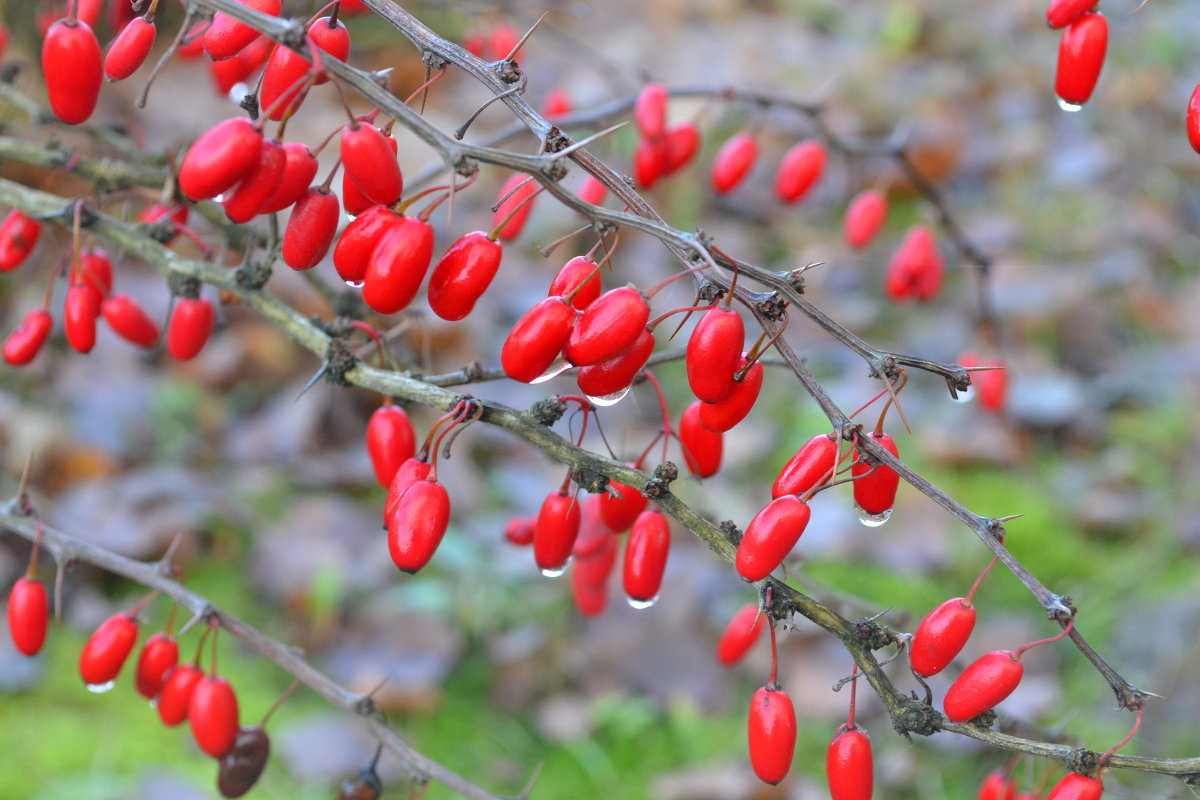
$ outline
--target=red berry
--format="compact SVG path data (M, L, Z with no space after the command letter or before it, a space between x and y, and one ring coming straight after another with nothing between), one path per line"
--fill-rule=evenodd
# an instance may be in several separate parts
M666 140L661 138L655 139L642 138L637 144L634 154L634 177L638 185L643 188L651 188L660 178L665 176L668 163L668 153Z
M205 345L212 332L215 322L215 311L211 302L204 297L192 298L179 297L176 301L168 324L166 350L176 360L189 360L195 357Z
M764 375L764 368L760 359L747 369L744 353L736 366L735 373L740 373L746 368L745 374L741 380L734 380L730 391L724 398L714 403L705 403L701 406L700 415L701 424L709 430L722 433L731 429L744 419L752 409L760 392Z
M259 36L254 39L235 56L222 61L209 62L212 76L220 94L229 95L238 83L249 80L252 74L266 63L274 46L274 41L265 36Z
M809 505L792 495L786 495L772 501L759 511L747 527L738 547L735 562L738 573L748 581L757 581L766 577L780 565L802 535L811 517Z
M380 240L402 217L388 206L374 205L364 210L349 223L338 238L333 255L334 265L340 276L349 283L361 283L366 273L372 253Z
M113 265L106 253L99 246L81 251L76 274L76 281L83 283L93 290L98 304L110 294L113 284Z
M579 191L579 198L583 201L597 206L603 204L607 194L607 187L599 180L592 175L588 175Z
M169 726L175 726L187 719L192 693L204 674L196 665L180 664L165 673L162 687L157 700L157 711L163 723Z
M838 443L828 434L821 434L814 437L804 444L781 470L772 487L772 496L776 498L786 495L799 495L827 482L832 476L838 453Z
M374 203L388 205L398 201L403 191L403 179L396 157L396 147L394 138L386 136L372 125L355 121L345 126L342 132L340 153L346 175L362 193Z
M475 304L489 286L499 268L502 255L502 245L479 230L463 236L448 248L433 270L428 289L428 298L431 309L441 318L452 321L464 319L473 309Z
M527 546L532 543L534 532L534 519L529 517L514 517L507 522L504 528L504 535L507 541L518 546Z
M497 228L495 236L501 241L509 241L518 237L527 221L535 202L533 198L540 188L538 182L525 173L519 173L511 176L502 187L497 197L499 205L493 215L493 228ZM501 201L507 195L508 199Z
M720 664L731 666L739 662L759 637L765 626L758 604L752 603L741 608L730 620L717 643L716 656Z
M922 620L913 637L910 647L910 660L913 670L918 674L927 677L939 673L955 658L965 645L974 627L977 615L975 607L966 603L964 598L957 597L946 601L937 606Z
M299 142L290 142L283 145L285 160L279 181L272 193L258 210L258 214L276 213L297 203L305 194L315 176L318 169L318 162L308 146Z
M64 331L68 342L73 349L81 353L88 353L94 348L96 337L96 319L100 312L100 303L97 292L84 283L76 283L68 289L64 304Z
M43 309L35 309L28 312L18 327L13 330L5 340L3 347L3 356L6 362L14 366L25 365L34 359L49 336L53 324L51 316Z
M987 776L981 784L976 800L1014 800L1017 788L1015 782L1003 771L994 771Z
M489 48L494 60L500 60L516 54L512 52L521 38L513 26L507 23L499 23L489 33Z
M723 310L715 306L706 312L697 324L688 342L685 360L689 385L694 395L703 402L714 403L723 399L733 388L735 374L744 343L744 324L739 314L731 310Z
M388 548L393 561L399 569L409 574L414 574L426 565L433 556L448 527L451 511L450 497L444 486L438 482L426 479L416 481L399 497L394 512L388 522Z
M265 70L260 91L260 105L268 119L279 120L291 109L298 109L306 94L308 86L304 79L313 63L284 45L276 45L272 51ZM313 43L324 52L323 58L328 57L343 61L348 57L350 46L349 32L340 20L331 26L329 17L322 17L310 24L308 34Z
M844 216L843 229L844 237L848 245L856 249L864 248L872 241L882 227L888 213L888 204L885 196L877 190L871 189L862 192L855 196L848 206Z
M39 581L22 576L14 584L9 595L7 609L7 617L11 638L17 650L27 656L37 655L44 643L48 626L48 604L45 586Z
M1050 791L1047 800L1099 800L1103 793L1103 784L1100 779L1086 776L1075 773L1067 773Z
M416 446L414 429L408 415L402 408L396 405L383 405L372 414L367 426L366 437L367 447L377 480L382 487L389 487L401 465L414 457Z
M120 336L133 344L147 349L152 348L158 343L160 332L157 324L132 297L122 294L114 294L104 300L101 305L101 312L109 326Z
M114 81L121 80L130 76L143 64L153 46L156 35L156 24L145 17L135 17L126 24L110 45L103 62L104 72L107 78Z
M85 644L79 660L80 673L84 683L90 686L98 686L107 684L116 679L124 663L136 642L138 634L138 625L135 619L125 614L117 614L106 620L89 638Z
M202 751L215 758L220 758L232 749L239 727L239 715L237 698L233 688L225 678L214 675L206 675L199 679L191 693L187 716L195 741Z
M6 216L0 226L0 272L10 271L22 264L37 244L41 231L41 224L17 209L13 209Z
M602 281L596 262L585 256L576 256L568 261L560 270L550 285L547 296L559 295L565 298L575 292L570 301L572 306L581 311L585 309L600 296L602 289Z
M1103 64L1107 45L1108 31L1106 18L1099 12L1089 12L1081 16L1064 30L1060 44L1056 74L1055 89L1060 101L1073 106L1080 106L1088 101L1098 80Z
M246 173L240 182L224 196L222 202L227 218L236 223L244 223L254 218L276 191L282 179L287 160L286 152L278 141L263 139L257 161Z
M543 374L559 355L567 341L576 318L577 311L560 297L554 295L539 302L517 321L504 342L501 352L501 362L506 374L516 380L529 384Z
M873 762L870 741L865 732L858 728L841 728L835 735L827 750L826 771L832 800L871 800L873 789Z
M579 502L573 494L562 492L554 492L549 495L543 503L536 522L533 543L535 560L541 571L558 574L568 561L580 529L581 519L581 511Z
M826 150L819 142L809 140L796 144L785 153L777 173L775 187L776 195L785 203L796 203L804 197L821 177L826 161Z
M547 96L543 105L542 114L548 120L553 121L557 118L570 114L573 110L573 104L570 95L565 89L555 87Z
M1063 28L1077 20L1096 5L1096 0L1051 0L1046 11L1047 24L1052 28Z
M897 300L927 301L935 296L940 286L944 269L944 265L931 230L926 225L916 225L908 231L889 263L885 284L888 295Z
M384 522L388 523L392 519L399 501L408 488L418 482L427 480L432 470L432 463L412 457L403 462L396 471L389 486L385 504Z
M572 558L588 558L596 554L604 547L604 543L612 537L612 533L602 518L600 503L602 495L598 494L591 494L583 504L581 512L580 531L572 547Z
M679 435L685 463L689 470L701 478L709 477L718 471L723 453L723 434L711 431L704 427L700 419L702 402L696 401L687 408L680 418Z
M607 586L605 582L593 583L583 580L580 576L584 574L584 562L578 561L574 564L571 574L572 596L579 613L585 616L596 616L602 613L607 603ZM613 540L612 551L616 552L616 544Z
M1200 153L1200 83L1194 90L1189 100L1186 117L1186 130L1189 143L1194 150Z
M209 23L204 20L198 20L188 29L181 44L176 53L179 58L185 60L197 58L204 52L204 35Z
M724 194L734 189L751 171L758 154L758 144L756 139L750 132L742 132L729 139L719 150L714 160L711 175L711 182L714 189L718 194Z
M402 216L393 223L380 238L371 254L363 281L362 296L367 305L381 314L390 314L401 310L409 305L416 295L431 263L434 245L434 230L428 223L418 218Z
M640 513L633 524L626 545L624 561L624 590L630 600L642 604L653 602L659 593L669 552L669 524L665 516L657 508Z
M148 699L153 699L161 692L166 674L177 666L179 650L175 637L164 633L156 633L147 639L142 648L137 664L135 683L137 692Z
M650 307L645 297L634 286L625 286L610 290L588 305L571 331L564 349L564 355L569 362L578 366L594 365L612 358L633 345L644 329L649 317Z
M609 493L599 494L599 509L604 525L613 532L622 532L628 529L645 509L649 500L636 489L615 480L610 480L609 485L610 490L617 492L619 497Z
M204 50L213 60L220 61L235 56L259 36L258 31L222 12L216 12L204 35ZM282 9L282 0L238 0L242 4L252 9L271 16L279 16Z
M963 367L995 366L1002 368L977 371L970 373L972 386L977 395L980 406L990 412L998 414L1002 412L1005 406L1007 391L1007 371L995 358L985 365L974 352L966 351L959 357L958 362Z
M316 266L326 255L336 233L340 212L338 197L319 186L311 186L296 204L292 211L284 234L281 251L282 258L292 269L305 270Z
M85 21L62 19L50 26L43 41L41 60L51 109L58 119L67 124L80 124L89 119L96 107L102 82L102 55L97 39L91 27Z
M875 518L881 525L893 506L899 483L899 475L892 469L882 464L870 465L860 459L856 451L852 468L852 476L858 479L852 483L855 502L861 511ZM870 436L878 444L893 455L898 457L898 449L893 439L886 433L876 434L872 432Z
M593 398L601 398L614 395L627 389L645 365L654 349L655 341L653 334L647 329L643 329L636 341L628 348L610 359L580 369L576 377L579 388L586 395Z
M796 719L793 705L787 693L781 690L762 687L755 692L750 705L748 721L748 733L750 758L755 774L766 783L777 784L785 778L790 768L795 748L796 732Z
M577 555L572 566L572 583L581 586L604 589L615 564L618 550L618 536L607 532L599 540L599 547L587 555ZM590 597L594 601L599 599L601 607L594 612L598 613L603 607L603 602L606 598L606 593L602 593L600 598ZM581 613L589 614L582 607Z
M201 135L189 149L182 162L179 173L179 187L184 196L194 201L211 198L235 186L258 162L261 150L262 134L247 118L237 117L222 121Z
M700 146L700 135L695 126L689 122L683 122L667 130L665 135L666 149L666 164L664 176L673 173L689 163L698 151Z
M966 668L948 690L944 700L944 709L948 718L955 722L964 722L979 716L1002 701L1017 688L1023 674L1023 664L1015 659L1012 651L998 650L982 656Z
M656 139L664 135L666 118L666 108L669 97L667 90L663 85L656 83L651 83L643 87L636 98L633 112L635 124L644 138L651 139Z

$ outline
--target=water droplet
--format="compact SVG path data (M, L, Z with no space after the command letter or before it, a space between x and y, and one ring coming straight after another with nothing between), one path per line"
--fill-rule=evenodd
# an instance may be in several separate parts
M345 281L345 284L349 287L357 289L362 287L364 285L364 281Z
M551 578L557 578L562 576L567 570L569 559L562 566L555 568L545 568L541 569L541 574L546 577Z
M647 609L655 605L658 601L659 597L657 595L647 600L641 600L631 597L627 597L627 602L630 607L637 610Z
M158 700L157 696L149 700L148 704L151 709L157 709L158 705Z
M859 520L864 526L871 527L877 527L883 525L890 517L892 513L892 509L887 509L877 514L873 514L866 511L856 505L856 512Z
M959 390L956 397L951 398L954 402L961 403L971 402L975 396L975 391L974 387L970 387L964 390Z
M539 384L550 380L566 371L573 366L565 361L558 361L549 368L545 373L531 381L531 384Z
M1079 111L1083 108L1082 104L1077 104L1071 103L1059 97L1057 101L1060 108L1064 111L1073 113Z
M227 95L230 100L239 105L244 98L251 90L246 82L237 82L230 90Z
M99 694L106 693L115 687L115 680L110 681L102 684L86 684L87 690L94 693Z
M614 393L602 396L597 396L585 395L590 402L599 407L606 407L615 405L629 393L631 387L626 387Z

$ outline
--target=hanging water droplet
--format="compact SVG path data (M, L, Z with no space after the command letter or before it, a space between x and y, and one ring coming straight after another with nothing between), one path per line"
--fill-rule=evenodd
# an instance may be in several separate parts
M569 561L558 568L545 568L541 569L541 573L544 577L551 578L557 578L562 576L566 572Z
M98 694L106 693L115 687L115 679L102 684L86 684L86 689L91 692Z
M362 287L364 285L364 281L358 280L360 281L345 281L345 283L348 287L357 289Z
M625 387L625 388L611 394L600 396L585 395L590 402L599 407L607 407L615 405L629 393L631 387Z
M856 505L856 513L861 524L868 527L877 527L883 525L890 517L892 513L892 509L887 509L877 514L873 514L864 510Z
M659 597L657 595L647 600L641 600L631 597L627 597L627 602L630 607L637 610L647 609L655 605L658 601Z
M966 403L972 401L975 395L975 390L973 386L963 390L959 390L956 397L951 398L954 402L961 403Z
M240 104L246 95L250 93L250 88L246 82L237 82L229 91L227 97L236 104Z
M539 384L550 380L566 371L573 366L565 361L559 361L554 364L543 374L530 382L532 384Z
M149 700L148 703L149 707L156 710L158 706L158 696Z
M1083 104L1077 104L1071 103L1059 97L1057 101L1060 108L1064 111L1073 113L1079 111L1083 108Z

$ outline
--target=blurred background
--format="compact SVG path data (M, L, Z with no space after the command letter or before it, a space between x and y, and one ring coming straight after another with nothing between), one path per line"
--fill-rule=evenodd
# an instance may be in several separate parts
M723 250L774 270L821 262L808 274L806 295L833 318L882 348L948 362L973 349L1005 361L1011 390L1002 414L951 401L943 380L916 372L902 396L911 436L889 417L903 459L976 513L1024 516L1009 524L1008 547L1050 588L1075 599L1081 629L1132 684L1161 694L1127 753L1179 758L1200 753L1195 627L1200 526L1196 450L1199 161L1183 133L1186 102L1200 74L1200 18L1179 2L1112 6L1108 57L1095 96L1079 114L1060 111L1052 91L1058 38L1037 3L614 0L558 3L518 57L534 107L561 88L580 110L630 96L648 79L675 87L738 88L827 102L830 129L852 140L904 137L972 242L996 261L985 287L999 320L995 337L980 330L978 272L938 234L948 274L939 297L918 307L886 299L882 272L907 226L937 216L888 159L830 157L821 181L801 204L783 207L772 195L774 168L786 148L817 133L805 115L726 99L672 101L670 121L697 120L704 146L692 164L645 194L673 226L707 231ZM423 753L500 794L515 795L540 768L531 797L714 800L825 798L824 749L846 713L847 692L831 690L852 665L841 645L802 619L781 632L781 682L796 702L801 730L792 776L777 788L760 784L746 761L746 704L770 671L765 637L736 668L719 667L712 650L727 619L757 595L690 535L675 529L662 598L650 610L629 609L614 577L604 613L585 619L573 607L568 580L539 576L530 552L503 540L508 518L532 514L563 479L563 468L500 431L472 425L438 470L453 499L453 524L431 565L410 578L389 564L379 523L383 500L362 441L366 420L381 398L321 383L296 399L319 363L245 308L226 305L217 335L192 363L137 351L105 329L91 355L74 354L59 333L31 366L0 366L0 496L11 497L27 453L37 452L33 497L49 524L134 558L156 559L177 536L187 586L291 645L344 686L374 695L393 725ZM62 617L39 658L25 659L0 637L0 798L215 798L215 769L183 729L165 729L133 689L128 667L110 694L84 692L74 667L84 639L107 616L131 607L141 589L81 565L64 581ZM876 529L858 524L847 488L823 493L787 571L792 584L854 618L884 612L882 623L909 632L932 606L966 591L988 557L970 530L903 485L891 521ZM422 373L497 364L500 341L566 260L594 244L580 235L544 259L537 250L583 223L543 197L488 295L465 322L442 323L418 299L393 347ZM725 438L724 467L714 479L680 479L674 490L710 518L745 524L768 499L775 474L802 443L827 429L819 410L782 369L770 369L756 411ZM1059 644L1030 652L1022 685L999 709L1005 729L1105 750L1130 727L1103 681L1073 648ZM326 799L371 760L375 744L351 721L302 687L271 720L272 758L252 797ZM1008 760L960 737L898 738L870 692L860 692L859 720L874 741L877 798L973 798L982 777ZM148 71L104 88L96 120L123 123L147 149L175 151L237 106L243 87L221 95L203 61L174 61L157 81L144 112L132 106ZM1052 634L1036 602L1009 573L996 569L978 592L979 625L961 661ZM861 359L796 314L786 335L846 411L878 392ZM456 41L531 26L547 7L521 3L405 3L438 34ZM384 23L351 17L354 64L392 71L392 89L403 98L425 79L418 52ZM238 691L246 724L263 715L291 678L224 636L220 663ZM39 299L68 234L54 229L23 268L0 279L0 327L6 334ZM660 427L656 399L643 385L599 417L616 456L634 459ZM504 170L485 166L477 184L433 216L439 253L465 231L488 228ZM650 286L679 268L657 241L625 233L605 284ZM747 127L760 133L761 159L742 187L718 198L708 186L708 169L721 142ZM866 249L852 252L841 239L841 214L854 193L885 187L892 205L885 231ZM430 91L424 114L443 130L454 130L488 94L454 69ZM17 89L44 103L32 9L8 6ZM287 136L315 145L346 119L332 86L315 88ZM159 274L116 253L119 286L164 320L170 296ZM1141 774L1109 773L1106 797L1184 798L1182 784ZM469 390L518 408L575 386L566 376L541 386L486 383ZM312 285L280 265L269 287L307 313L333 316ZM105 150L82 134L6 114L6 134ZM2 175L63 193L85 191L75 180L4 163ZM591 148L619 170L629 171L636 135L627 128ZM23 571L29 547L12 535L0 537L0 587ZM1014 771L1024 792L1058 779L1060 766L1020 759ZM657 368L676 416L690 400L681 362ZM406 176L433 164L434 153L410 134L397 132ZM500 103L482 114L467 139L480 142L512 119ZM655 298L655 313L692 302L682 280ZM409 797L386 755L379 766L388 797ZM145 613L144 635L163 626L170 607L159 599ZM159 49L179 25L179 7L162 7ZM107 198L131 217L153 194ZM901 689L916 688L902 660L888 669ZM421 438L436 414L409 408ZM537 146L528 134L504 145L526 153ZM937 707L950 677L932 680ZM451 796L435 784L424 798Z

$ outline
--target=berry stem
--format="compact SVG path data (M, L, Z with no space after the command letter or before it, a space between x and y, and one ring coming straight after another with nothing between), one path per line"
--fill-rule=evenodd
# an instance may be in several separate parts
M1097 764L1101 767L1105 765L1109 757L1126 745L1135 735L1139 729L1143 718L1143 709L1139 707L1136 711L1135 721L1128 734L1098 758Z
M855 720L858 665L856 660L853 664L850 683L850 692L849 709L846 726L846 730L852 730L856 728Z
M1037 647L1057 641L1069 635L1073 627L1074 619L1071 618L1061 632L1051 637L1035 641L1022 646L1012 652L1012 657L1014 661L1019 661L1022 655L1029 650Z
M975 580L966 596L963 599L962 605L967 608L971 607L974 595L980 586L982 581L998 561L998 556L993 556L986 567L980 573Z
M278 698L264 715L259 724L259 728L264 728L271 717L276 711L293 693L300 684L299 678L294 678L282 695Z
M767 617L770 639L772 661L770 674L768 682L768 688L777 688L778 658L777 638L775 620L768 610ZM764 605L769 609L771 601L772 588L768 587L764 596Z

